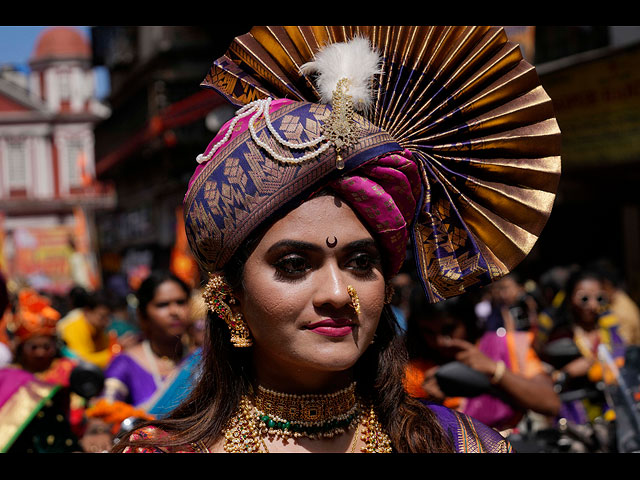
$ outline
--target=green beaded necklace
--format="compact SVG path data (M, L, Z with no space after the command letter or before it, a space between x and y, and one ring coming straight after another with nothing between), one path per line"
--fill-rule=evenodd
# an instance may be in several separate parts
M349 386L334 393L323 395L311 394L303 395L285 394L273 391L259 386L254 401L253 415L256 419L260 430L262 434L284 438L299 437L304 436L312 438L329 438L341 433L356 425L360 418L361 408L355 394L355 382Z

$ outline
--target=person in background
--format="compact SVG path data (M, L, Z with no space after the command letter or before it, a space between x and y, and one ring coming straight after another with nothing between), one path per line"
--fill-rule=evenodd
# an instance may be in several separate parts
M76 362L66 357L62 356L58 348L58 340L55 326L60 318L59 312L52 308L48 299L29 289L24 289L19 292L17 310L8 325L12 339L14 354L14 361L16 366L34 374L46 381L68 387L70 373Z
M491 304L491 310L484 325L484 329L490 331L495 331L499 329L514 330L523 331L535 328L538 308L537 304L534 298L527 293L518 275L514 273L512 273L501 278L489 286L489 296Z
M116 337L108 333L107 328L111 320L112 303L106 292L100 291L77 293L76 307L67 314L58 324L58 332L70 353L101 368L105 368L111 360L121 349Z
M570 266L556 266L544 272L540 277L538 281L542 299L541 303L541 307L537 317L537 322L534 343L534 347L539 355L543 355L543 351L549 340L549 336L555 327L554 323L558 317L558 312L566 298L566 284L571 274L578 267Z
M167 271L153 271L141 284L136 294L138 302L138 319L142 334L142 341L127 348L114 358L105 371L104 391L93 401L87 412L90 429L96 433L97 444L101 450L108 439L109 449L124 420L149 420L165 415L181 401L191 388L190 380L195 364L199 357L189 350L189 346L184 342L188 324L190 288L179 278Z
M129 304L128 298L112 290L108 290L111 300L112 308L111 319L107 328L108 334L117 336L117 342L123 350L135 345L141 341L141 332L136 320L132 318L132 313L133 309Z
M603 288L610 301L609 308L612 314L618 319L619 325L619 333L628 345L640 345L640 310L637 305L625 290L619 273L615 267L609 262L605 260L599 260L592 267L601 273Z
M159 413L154 407L157 399L171 385L183 366L183 362L189 357L189 347L183 343L188 328L190 288L179 278L168 272L153 272L141 285L137 292L139 324L144 338L141 342L125 350L113 359L105 371L105 387L102 397L109 401L121 401L155 414Z
M618 320L609 309L610 300L606 293L601 274L595 270L581 269L573 272L566 284L566 296L554 319L554 327L549 335L549 343L562 339L572 339L579 351L579 356L560 367L554 373L555 381L563 385L565 389L570 390L577 388L591 387L595 389L598 383L606 379L606 369L598 356L598 346L605 345L619 367L623 365L626 343L620 334ZM594 400L588 398L567 402L563 406L561 415L568 420L580 424L587 423L604 414L611 408L606 399L598 397Z
M496 429L504 431L515 427L528 409L546 416L555 416L560 410L560 401L553 389L553 383L531 346L532 336L530 332L513 330L484 332L478 326L471 303L463 298L455 298L433 305L428 304L422 292L416 291L412 297L412 306L406 338L410 361L406 369L405 384L407 390L412 396L454 408ZM443 394L435 375L441 366L452 361L458 361L487 376L493 386L499 393L487 392L471 398L450 398Z
M413 287L416 283L409 273L401 272L392 279L390 283L392 294L390 301L390 305L397 320L400 332L406 331L407 325L407 319L409 312L410 295Z
M72 405L72 395L69 389L71 373L76 364L73 360L61 356L57 346L56 325L61 315L50 306L48 299L31 290L24 289L18 293L18 304L9 324L11 341L14 349L14 363L0 370L0 452L68 452L81 450L78 441L82 417L82 407Z

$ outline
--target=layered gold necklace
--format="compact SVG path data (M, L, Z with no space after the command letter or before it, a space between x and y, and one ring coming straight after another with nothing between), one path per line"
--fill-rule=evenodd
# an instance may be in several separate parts
M345 432L352 428L356 428L352 450L354 452L359 429L365 446L360 451L367 453L388 453L392 451L389 438L383 430L372 407L365 407L355 394L355 382L348 387L335 393L324 395L298 395L279 393L259 386L254 397L243 396L236 414L231 418L224 434L224 448L227 453L269 453L266 439L293 439L304 437L313 439L332 438Z

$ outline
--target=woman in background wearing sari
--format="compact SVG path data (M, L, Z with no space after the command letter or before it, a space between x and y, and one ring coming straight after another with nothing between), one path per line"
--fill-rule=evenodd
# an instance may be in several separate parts
M553 389L553 383L531 345L532 336L528 332L507 328L504 332L484 331L478 327L471 303L467 305L463 298L453 298L435 305L428 305L421 292L414 292L406 339L410 360L407 366L405 381L407 390L412 396L447 406L465 413L493 428L504 432L516 427L526 411L530 410L553 418L560 410L560 399ZM456 360L485 375L493 389L468 398L446 396L441 389L436 374L443 365Z
M105 371L105 388L102 397L111 401L122 401L153 414L163 413L153 410L156 402L179 375L181 369L190 359L188 348L183 342L188 326L190 288L180 279L168 272L155 272L143 281L137 292L139 321L143 336L142 342L126 350L112 361Z
M58 452L79 451L78 439L82 428L82 405L71 401L77 397L69 391L71 373L76 364L74 360L61 356L56 335L56 325L60 317L59 312L52 308L48 300L28 288L18 293L18 304L8 323L8 327L13 353L13 363L0 370L0 452Z

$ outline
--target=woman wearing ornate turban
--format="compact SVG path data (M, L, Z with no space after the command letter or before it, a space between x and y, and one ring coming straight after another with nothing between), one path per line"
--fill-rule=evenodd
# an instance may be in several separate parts
M115 451L279 452L398 452L511 451L509 443L495 431L465 415L413 399L405 392L402 379L407 357L389 303L389 283L404 262L409 244L426 295L432 303L488 283L506 273L528 253L549 215L559 174L558 130L549 101L534 72L498 27L256 27L234 41L225 56L216 61L204 82L241 107L200 157L185 198L185 227L193 254L209 278L204 295L210 311L199 379L189 397L165 419L142 427L118 443Z

